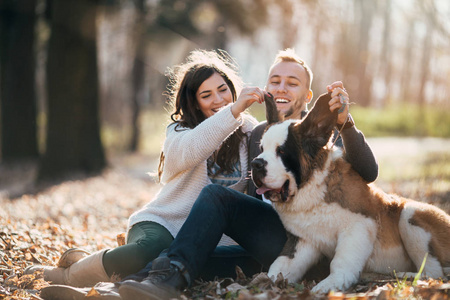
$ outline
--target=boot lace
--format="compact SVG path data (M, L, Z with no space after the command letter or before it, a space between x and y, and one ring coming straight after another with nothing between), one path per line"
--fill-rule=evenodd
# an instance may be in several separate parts
M158 283L166 281L172 277L177 272L176 268L178 267L171 265L170 266L170 267L165 269L155 270L153 270L149 271L147 279L148 280L153 283Z

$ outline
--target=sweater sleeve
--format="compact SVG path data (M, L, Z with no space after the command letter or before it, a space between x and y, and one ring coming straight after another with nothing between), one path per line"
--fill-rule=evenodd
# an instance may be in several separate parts
M235 119L231 112L230 104L192 129L184 128L176 128L176 125L170 125L167 130L166 139L164 143L163 150L165 157L162 180L163 184L181 172L188 170L207 160L217 148L218 149L225 139L235 131L242 123L242 118Z
M345 152L346 159L365 181L370 182L375 181L378 175L378 164L375 157L362 132L358 130L354 125L353 127L345 129L341 132L342 139Z

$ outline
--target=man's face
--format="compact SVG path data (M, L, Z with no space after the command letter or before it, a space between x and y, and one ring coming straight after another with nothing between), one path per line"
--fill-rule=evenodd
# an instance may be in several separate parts
M308 87L308 77L305 69L299 64L295 62L279 62L273 66L269 73L269 77L266 86L266 91L270 93L274 96L278 110L284 114L286 119L301 118L301 111L306 109L306 104L310 102L312 97L312 92Z

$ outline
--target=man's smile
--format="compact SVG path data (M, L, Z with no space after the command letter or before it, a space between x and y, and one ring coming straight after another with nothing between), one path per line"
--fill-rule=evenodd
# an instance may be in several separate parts
M281 97L279 98L275 98L275 100L277 104L280 103L290 103L291 101L285 98L281 98Z

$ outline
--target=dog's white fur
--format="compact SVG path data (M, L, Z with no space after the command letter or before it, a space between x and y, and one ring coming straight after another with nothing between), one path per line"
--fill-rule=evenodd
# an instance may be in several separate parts
M284 144L288 136L288 127L296 121L286 121L269 127L262 140L263 152L257 157L266 161L266 175L263 179L263 184L272 189L278 189L289 179L289 194L287 202L281 202L277 198L273 204L288 232L300 238L295 248L293 259L286 256L279 256L271 266L268 275L274 279L280 272L291 282L297 281L303 277L307 270L317 262L323 254L331 259L330 275L313 288L313 292L327 292L331 290L345 290L358 281L361 272L366 271L384 273L417 271L429 249L431 240L441 238L449 232L450 217L442 211L430 205L385 194L375 186L370 185L368 199L351 199L357 208L360 202L362 208L371 198L374 202L381 198L383 208L388 207L390 203L404 203L396 226L384 212L373 212L377 217L360 212L354 208L350 209L338 202L325 201L325 196L330 187L326 179L338 161L343 164L342 151L336 148L327 149L330 145L324 147L328 153L322 168L315 169L309 179L298 188L293 174L287 170L277 152L277 147ZM441 263L436 256L428 255L423 274L435 278L444 277ZM430 218L440 218L442 223L449 225L436 237L436 227ZM420 224L410 221L419 212L424 212ZM441 249L434 244L449 260L450 250L446 245ZM350 189L344 186L349 185L347 180L344 184L343 194ZM394 234L398 230L399 238ZM344 194L335 197L346 197ZM355 185L362 184L356 181Z

